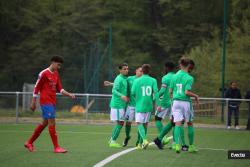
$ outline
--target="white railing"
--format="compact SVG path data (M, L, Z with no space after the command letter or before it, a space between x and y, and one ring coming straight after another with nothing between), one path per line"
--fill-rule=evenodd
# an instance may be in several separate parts
M246 102L250 103L250 99L239 99L221 98L216 98L200 97L201 103L201 104L205 104L208 101L212 101L221 103L221 121L224 121L224 118L225 116L227 121L227 113L229 101L235 101ZM9 95L13 97L15 97L15 122L19 124L19 120L20 100L21 95L30 95L31 98L32 96L33 92L0 92L0 96L5 96ZM91 101L90 99L101 98L111 99L111 94L98 94L80 93L74 93L76 97L76 98L80 98L85 101L84 104L85 102L84 106L89 106L89 105ZM89 119L88 116L89 116L88 109L84 115L87 123ZM62 95L58 93L57 96L61 97ZM24 104L24 101L21 103ZM223 109L225 106L225 112L224 109ZM202 112L202 109L201 110Z

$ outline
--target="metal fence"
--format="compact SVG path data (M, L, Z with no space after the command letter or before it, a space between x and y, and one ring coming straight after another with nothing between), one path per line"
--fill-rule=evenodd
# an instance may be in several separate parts
M75 123L110 123L109 118L109 113L110 111L109 104L111 96L110 94L84 94L76 93L76 99L72 100L67 97L57 94L57 122L68 123L72 124ZM36 111L32 112L29 108L30 103L32 95L32 92L0 92L0 122L22 123L29 122L41 122L41 109L38 103ZM247 121L248 115L248 107L250 100L242 99L233 99L211 98L207 98L201 97L199 105L193 104L194 109L195 113L195 123L207 124L220 125L226 126L227 122L228 105L230 100L236 100L241 102L240 107L240 118L239 116L240 125L245 126ZM232 123L234 118L232 117Z

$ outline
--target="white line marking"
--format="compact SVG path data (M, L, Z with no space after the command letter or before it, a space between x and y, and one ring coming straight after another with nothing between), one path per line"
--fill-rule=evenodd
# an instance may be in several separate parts
M137 147L132 147L134 148L130 148L117 153L112 155L101 161L92 167L102 167L115 159L121 156L137 149ZM151 145L155 143L152 142L148 145Z
M134 148L130 148L117 153L112 155L101 161L92 167L102 167L115 159L121 156L137 149L135 146ZM203 148L199 147L198 149L202 150L206 150L219 151L228 151L228 149L224 149L208 148ZM153 142L152 142L148 145L152 145L155 143Z
M228 151L228 149L223 149L209 148L202 148L198 147L198 149L202 150L206 150L219 151Z
M112 155L101 161L92 167L102 167L113 160L119 157L120 156L121 156L137 149L136 147L128 149L125 150Z

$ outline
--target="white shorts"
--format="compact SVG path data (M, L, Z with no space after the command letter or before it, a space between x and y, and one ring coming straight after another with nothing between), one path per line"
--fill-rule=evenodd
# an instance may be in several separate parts
M129 106L128 106L125 113L125 120L131 122L134 120L135 114L135 107Z
M167 116L171 119L172 116L171 107L167 108L161 108L161 112L160 112L156 110L155 112L155 116L159 117L160 118L165 119Z
M136 112L135 115L135 119L136 123L146 123L150 122L151 116L151 112Z
M174 118L174 122L180 122L184 120L186 121L184 122L192 122L193 120L193 110L192 103L187 101L180 101L174 100L172 108L173 118Z
M124 121L125 119L125 109L119 109L111 108L110 116L110 120L113 121Z

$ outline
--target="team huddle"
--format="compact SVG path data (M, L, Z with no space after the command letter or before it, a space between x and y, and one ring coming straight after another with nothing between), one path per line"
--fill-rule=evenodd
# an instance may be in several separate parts
M131 125L134 119L137 124L138 130L138 137L136 143L137 148L141 148L146 149L149 144L147 137L148 124L151 118L151 114L154 109L154 104L156 104L157 108L155 112L155 123L159 133L154 142L160 150L169 142L170 138L166 138L166 134L173 128L173 145L170 147L178 153L182 150L192 152L196 152L197 150L193 144L194 140L193 117L193 111L191 97L194 97L196 102L198 103L199 97L191 91L193 82L193 78L190 74L194 67L194 63L191 59L185 58L181 58L179 62L180 71L174 73L175 67L173 63L169 62L165 64L165 71L166 75L162 78L161 88L158 92L157 81L153 77L149 76L151 68L149 64L145 64L137 68L134 76L127 77L128 73L128 66L126 63L119 65L119 70L120 74L115 78L114 83L104 82L106 86L113 85L110 106L111 110L109 118L117 123L113 129L111 138L109 142L109 147L122 147L116 141L125 122L126 122L125 127L126 137L123 143L124 148L130 139ZM56 115L56 92L60 92L64 95L74 99L76 96L63 89L58 72L64 60L59 56L53 56L49 67L43 70L39 75L34 89L31 107L32 112L36 109L36 102L39 91L40 93L40 102L43 120L35 129L29 139L25 142L24 147L28 149L30 152L34 152L35 148L33 144L47 126L54 148L54 153L64 153L68 152L58 144L58 139L56 131L56 123L55 119ZM185 144L184 131L183 126L186 121L188 128L189 147ZM169 121L163 128L162 120L167 117L169 117Z
M165 137L172 128L173 130L173 143L171 148L177 152L184 151L194 152L198 151L194 145L193 111L191 96L194 98L197 104L199 101L199 97L191 91L194 80L190 74L193 69L195 64L191 59L184 57L180 59L179 64L180 69L175 74L174 71L175 67L173 63L169 62L165 63L165 72L166 74L162 79L161 89L158 91L156 78L149 76L151 66L149 64L145 64L137 68L134 76L127 77L128 73L128 66L125 62L118 67L120 74L115 79L113 84L107 81L103 82L107 86L112 85L112 96L110 104L111 111L110 116L111 121L115 121L116 124L112 131L112 135L108 145L111 147L122 147L116 141L125 122L126 122L125 127L126 136L122 146L126 147L131 137L130 134L132 121L135 120L138 128L137 132L138 136L136 143L137 149L146 149L149 144L147 137L148 124L151 118L151 114L154 109L154 104L156 105L155 118L155 124L158 130L159 134L154 140L154 142L159 149L163 149L164 145L169 144L170 137ZM186 121L188 128L189 147L185 144L184 130L183 126ZM162 120L169 116L169 122L163 127Z

